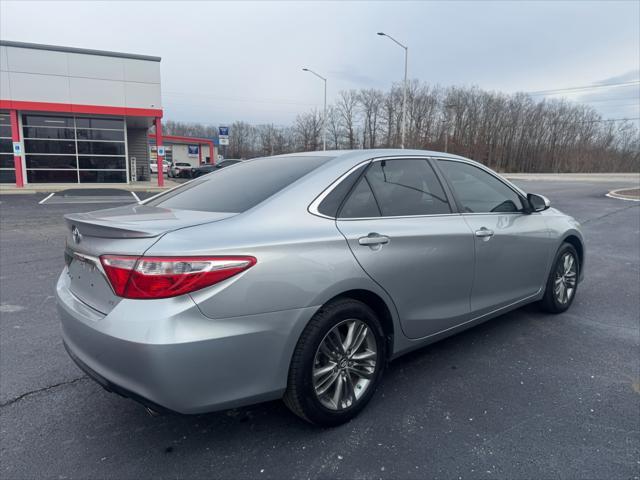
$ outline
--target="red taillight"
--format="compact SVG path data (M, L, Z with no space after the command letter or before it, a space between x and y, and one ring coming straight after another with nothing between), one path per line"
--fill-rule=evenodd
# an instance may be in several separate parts
M192 292L210 286L235 275L251 267L256 263L256 259L250 256L214 257L145 257L110 255L105 255L100 257L102 265L116 295L126 298L137 299L155 299L172 297Z

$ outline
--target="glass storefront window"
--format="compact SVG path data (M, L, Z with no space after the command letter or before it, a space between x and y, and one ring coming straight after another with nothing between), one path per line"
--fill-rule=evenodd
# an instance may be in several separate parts
M78 154L105 155L125 155L125 143L105 142L100 141L96 142L77 141L78 149Z
M119 170L80 170L79 174L81 183L115 183L126 182L126 172Z
M24 127L24 139L75 139L74 128L47 127Z
M14 159L13 154L6 154L2 153L1 155L0 153L0 168L8 168L13 169L14 167Z
M15 175L13 151L12 141L12 137L9 114L4 112L0 112L0 183L15 183Z
M11 137L7 138L0 138L0 153L8 153L13 154L13 150L12 141Z
M126 169L126 161L125 157L119 156L99 156L95 157L87 156L79 156L78 159L80 169Z
M85 129L77 129L77 136L78 140L107 140L120 141L124 142L124 130L107 130Z
M50 169L77 169L77 160L75 155L26 155L25 158L26 168L29 169L39 168Z
M124 129L124 121L121 119L92 118L83 118L79 117L75 119L77 128L111 129L122 130Z
M23 126L33 126L56 127L74 127L74 121L73 117L54 116L50 116L31 114L24 114L23 117Z
M32 183L61 182L126 182L126 136L124 119L110 118L74 117L32 114L22 115L27 180ZM11 141L8 145L12 152ZM0 149L5 147L0 143Z
M43 140L24 140L25 152L28 153L57 154L76 154L76 150L75 141Z
M16 180L15 175L15 170L13 169L0 169L0 183L15 183Z
M49 170L51 169L33 170L27 169L27 180L31 183L77 183L78 179L78 175L76 170Z

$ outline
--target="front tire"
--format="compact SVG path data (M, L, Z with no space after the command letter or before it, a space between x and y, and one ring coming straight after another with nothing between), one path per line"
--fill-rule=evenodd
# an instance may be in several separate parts
M302 334L295 349L290 368L287 389L284 396L284 402L296 415L311 423L322 426L335 426L351 420L364 408L373 395L382 375L387 357L385 336L379 320L371 308L359 301L347 298L334 301L324 306L314 315Z
M572 304L577 290L580 271L579 257L575 248L570 243L563 243L556 254L547 282L544 296L541 302L542 308L547 312L555 314L565 312Z

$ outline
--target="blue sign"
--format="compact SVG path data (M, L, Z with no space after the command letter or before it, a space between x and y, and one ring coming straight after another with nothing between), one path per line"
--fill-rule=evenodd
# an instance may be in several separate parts
M228 137L229 135L229 127L219 127L219 137Z
M198 156L199 154L199 146L197 145L188 145L188 155L191 156Z

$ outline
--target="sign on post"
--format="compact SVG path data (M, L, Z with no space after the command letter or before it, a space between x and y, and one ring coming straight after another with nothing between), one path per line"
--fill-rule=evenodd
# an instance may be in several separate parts
M160 156L164 157L165 155L165 147L163 146L157 146L157 155Z
M226 138L219 137L219 144L222 145L229 145L229 141L228 137Z
M137 181L137 159L135 156L131 156L133 157L130 157L130 169L131 167L130 175L132 183Z
M223 137L228 138L229 134L229 127L224 126L220 126L219 129L219 137Z

